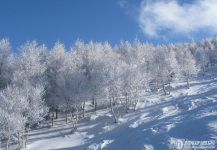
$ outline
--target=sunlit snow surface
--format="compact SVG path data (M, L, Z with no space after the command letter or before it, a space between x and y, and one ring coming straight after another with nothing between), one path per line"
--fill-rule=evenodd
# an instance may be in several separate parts
M141 98L136 111L131 110L115 124L109 108L100 109L95 113L93 112L93 108L89 103L88 108L87 116L79 121L78 130L72 130L72 125L70 121L66 125L64 122L64 113L60 114L60 119L55 120L55 126L50 128L50 122L46 122L36 129L31 131L28 150L81 150L85 149L94 150L102 149L115 150L140 150L144 149L148 150L157 149L157 150L176 149L175 145L177 141L203 141L214 140L217 144L217 79L216 81L217 74L216 72L217 68L214 67L212 72L210 72L205 76L200 75L191 79L190 85L190 89L186 89L186 83L182 81L179 83L174 83L171 95L164 95L163 91L158 91L157 93L145 92Z

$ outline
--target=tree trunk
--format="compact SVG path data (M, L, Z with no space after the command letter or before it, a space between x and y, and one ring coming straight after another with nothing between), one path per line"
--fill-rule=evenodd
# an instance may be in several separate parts
M121 117L120 116L118 105L117 103L116 107L117 113L117 118Z
M9 150L10 136L9 134L7 142L6 150Z
M122 117L123 117L126 111L126 105L123 106Z
M20 132L18 132L18 141L19 149L21 150L22 146L21 145Z
M205 67L201 67L203 77L204 75L205 77Z
M83 102L83 119L85 116L85 102Z
M164 82L163 84L163 88L165 95L167 94Z
M138 100L135 100L134 108L134 112L136 110L136 106L138 102Z
M52 126L54 126L54 105L52 108Z
M67 125L68 119L68 112L67 111L69 110L66 110L66 114L65 118L66 116L65 121Z
M97 108L97 103L95 97L93 95L92 103L94 107L94 111L96 112Z
M10 127L8 127L8 137L6 149L9 150L9 145L11 138L10 131L11 133Z
M117 117L113 109L112 97L111 99L110 97L110 104L111 110L115 120L114 122L117 123L118 118Z
M71 110L71 118L73 126L73 129L75 129L75 123L73 110Z
M123 117L125 113L126 109L126 103L122 102L121 98L120 101L123 107L122 113L121 117ZM125 100L127 103L126 98L126 94L125 96Z
M25 148L27 148L28 138L29 133L30 129L30 124L28 124L28 127L26 137L25 144Z
M24 129L22 132L22 142L21 140L22 144L22 148L24 145Z
M78 108L76 108L76 118L74 124L74 129L77 129L78 116Z
M57 106L56 111L56 119L58 119L58 116L59 110Z
M74 119L74 114L72 109L71 114L71 115Z
M78 117L78 108L76 111L76 129L77 129Z
M186 77L187 87L188 90L190 86L189 83L189 77Z
M168 92L169 96L171 92L171 82L169 80L169 94Z
M155 82L155 91L157 92L159 88L158 81L157 79Z
M187 89L189 89L190 85L189 86L189 81L187 79Z
M129 96L126 96L126 106L125 113L128 113L129 109L130 102L128 101L130 101L129 98L130 100Z
M95 99L95 113L97 110L97 103Z
M95 98L93 96L94 105L95 109L95 113L97 110L97 103Z
M187 84L187 88L188 90L190 86L189 83L189 78L190 74L189 76L189 71L187 71L186 80Z

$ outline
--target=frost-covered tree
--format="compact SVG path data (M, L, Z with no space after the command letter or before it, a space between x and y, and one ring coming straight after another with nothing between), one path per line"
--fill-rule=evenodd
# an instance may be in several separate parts
M34 87L27 82L26 82L24 87L22 90L22 94L27 102L27 108L25 108L24 115L27 119L26 123L27 127L25 139L25 147L27 147L28 140L28 136L30 129L31 126L35 124L37 124L44 119L44 118L47 114L48 110L48 107L46 106L44 98L43 99L44 93L44 87L41 85L37 85Z
M45 78L44 73L46 69L46 66L44 58L45 58L46 48L44 45L40 46L37 46L37 41L32 41L34 42L28 42L20 47L20 54L17 59L16 66L18 69L14 72L12 80L12 84L20 89L22 89L22 94L24 97L27 103L27 107L25 108L25 112L22 114L25 116L27 120L25 123L27 127L25 138L25 147L26 147L28 140L28 135L31 125L35 124L42 120L43 120L43 118L46 114L48 110L46 105L44 101L44 94Z
M216 36L212 39L211 40L211 56L210 60L212 65L216 63L217 61L217 36Z
M83 113L83 117L85 114L85 104L87 100L93 99L93 103L96 111L97 102L96 101L96 97L99 93L101 84L103 79L102 78L102 70L103 64L102 57L103 59L102 51L103 47L101 43L93 43L92 41L87 44L84 44L83 41L79 40L77 40L74 47L72 47L71 52L71 53L74 57L74 59L79 58L81 66L80 66L83 71L83 75L85 79L86 85L86 89L82 96L83 106L82 105ZM78 59L77 62L79 62Z
M13 68L14 59L12 54L11 52L11 48L9 40L6 38L1 40L0 41L0 89L2 89L6 87L10 82L12 77L13 72L15 68Z
M54 46L48 54L46 64L47 64L47 68L45 72L46 81L47 83L45 88L46 92L45 96L47 104L52 108L52 127L54 124L54 111L56 111L56 118L58 118L58 111L60 106L61 101L57 94L57 90L58 86L57 84L57 80L61 73L61 69L64 65L66 52L64 44L58 41L59 42L56 42Z
M104 88L106 89L107 93L106 95L109 101L108 103L110 104L111 111L113 115L115 120L115 124L118 120L120 116L119 105L119 100L121 92L122 76L124 72L123 73L122 63L120 59L120 55L117 54L119 53L115 53L112 51L109 52L107 56L106 63L104 70L105 71L104 77L105 75L104 83L105 87ZM116 106L116 110L115 112L115 108Z
M22 80L18 79L17 81L13 81L21 84L23 79L24 80L28 80L31 85L34 86L40 84L44 86L45 84L45 75L46 65L45 58L47 47L46 49L45 45L39 46L38 45L36 41L31 41L33 42L28 41L28 42L21 46L19 50L20 51L20 55L18 57L16 64L16 66L18 69L19 74L23 74L20 76L22 79ZM16 76L16 73L13 75Z
M179 67L178 62L177 62L175 53L173 49L174 49L174 45L170 45L166 46L163 46L161 50L163 53L163 55L164 59L163 57L161 64L162 62L162 69L161 67L162 71L161 82L162 82L163 88L165 94L170 94L171 90L171 83L174 79L179 77L179 69L180 71ZM167 83L169 87L169 89L167 93L166 87Z
M181 43L176 45L176 50L177 60L180 65L180 69L182 74L185 78L187 84L187 88L191 87L190 86L189 81L189 79L192 75L197 73L197 71L196 62L194 57L191 52L192 51L189 51L187 44L186 44Z
M157 90L159 89L162 82L163 72L163 68L164 56L164 52L162 50L162 45L158 45L153 52L153 55L151 63L151 70L152 74L153 78L152 76L153 79L152 79L155 85L155 91L159 91Z
M144 50L145 45L144 45L136 38L134 41L134 45L131 47L129 43L127 41L125 44L121 44L121 51L123 56L127 56L128 57L123 57L124 63L124 75L122 80L123 82L123 94L125 98L125 111L126 113L130 106L133 106L135 111L138 102L140 93L143 89L148 87L148 83L147 81L148 77L148 73L146 64L148 61L146 58L145 48Z
M209 60L210 56L209 58L209 52L205 50L201 47L199 47L196 51L196 55L195 53L196 58L197 62L196 60L198 67L199 65L203 76L205 75L206 69L208 66L210 62Z
M81 105L81 100L82 99L76 98L80 96L81 92L82 89L86 87L84 86L82 86L85 82L82 72L81 67L76 66L73 59L69 53L67 53L64 60L65 63L60 70L61 72L62 73L57 76L57 96L59 97L60 103L60 107L65 111L66 115L66 124L68 120L68 115L70 111L72 114L75 109L77 114Z
M0 135L3 137L7 138L7 144L6 146L7 150L9 149L9 145L11 140L13 139L19 141L19 147L21 147L21 143L20 138L21 133L22 133L26 123L27 119L23 114L24 113L26 108L27 108L27 102L25 98L22 94L20 89L16 87L10 86L9 86L5 89L0 91Z

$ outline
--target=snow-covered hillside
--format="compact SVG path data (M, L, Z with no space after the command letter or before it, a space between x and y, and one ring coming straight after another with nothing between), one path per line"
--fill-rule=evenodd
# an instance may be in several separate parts
M80 120L78 126L78 130L72 130L72 123L64 124L64 114L59 114L63 117L55 121L55 126L51 128L50 122L46 122L36 129L30 132L28 150L55 150L88 149L92 150L103 149L115 149L126 150L145 149L149 150L154 149L160 150L167 149L180 149L188 147L193 148L193 146L208 146L207 149L213 149L217 148L217 80L216 66L211 73L204 76L195 77L190 83L190 89L186 89L186 83L174 83L171 95L164 95L164 91L152 92L147 92L141 97L136 111L131 110L122 118L116 123L115 123L109 108L100 109L95 113L92 111L88 113L86 117ZM90 104L88 109L93 109Z

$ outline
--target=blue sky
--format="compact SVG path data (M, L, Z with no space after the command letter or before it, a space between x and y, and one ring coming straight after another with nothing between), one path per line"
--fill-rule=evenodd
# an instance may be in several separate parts
M217 30L217 11L217 1L215 0L180 1L172 0L63 0L15 0L0 0L0 39L7 37L9 38L14 51L28 40L37 40L39 44L46 44L48 48L52 48L55 42L59 40L65 44L68 49L74 43L77 38L81 39L86 43L92 40L95 42L103 42L107 41L113 46L120 43L120 40L128 41L132 43L134 38L137 36L140 40L142 42L148 41L154 44L164 44L178 42L186 42L191 40L192 37L195 41L197 41L203 38L216 36Z

